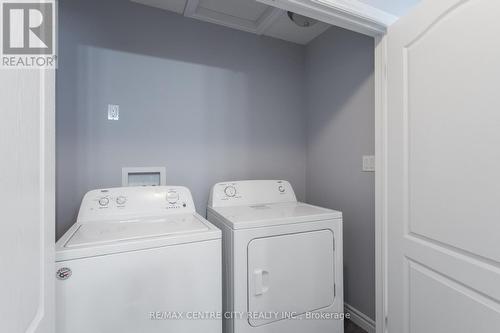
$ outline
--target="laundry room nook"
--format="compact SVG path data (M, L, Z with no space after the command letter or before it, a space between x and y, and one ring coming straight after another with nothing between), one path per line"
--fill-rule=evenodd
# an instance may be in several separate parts
M0 238L0 333L449 333L500 332L500 210L499 205L500 87L500 1L477 0L0 0L0 199L2 215Z
M59 241L59 269L66 268L65 263L81 256L78 252L65 252L64 244L86 244L91 241L108 243L81 210L88 205L116 210L117 214L136 197L146 206L158 209L158 203L144 191L129 193L124 182L124 170L161 170L156 195L175 195L168 186L183 186L190 190L189 194L182 192L173 205L193 198L192 204L177 209L206 218L207 206L234 202L239 197L252 207L262 206L259 213L266 217L266 203L282 203L284 196L277 189L287 185L286 199L323 207L333 211L298 208L314 216L326 216L340 225L318 224L318 228L332 231L293 241L305 248L299 252L287 241L266 244L269 253L259 260L287 261L279 252L286 251L298 259L286 268L305 272L289 282L294 292L273 288L273 278L289 276L286 270L276 275L256 269L261 275L248 277L266 291L266 279L271 279L269 293L278 301L255 300L255 308L268 311L281 304L283 309L298 314L323 308L336 313L349 313L344 329L374 332L375 306L375 131L374 38L260 2L245 0L136 0L84 1L60 0L58 7L59 32L56 89L56 237ZM291 332L293 326L273 327L273 321L257 321L245 324L253 330L236 325L233 332ZM128 224L129 231L120 229L121 236L135 239L167 230L147 219L138 235L132 236L135 224ZM229 277L227 256L237 255L229 250L222 253L222 282L246 280L246 272ZM341 332L343 325L327 327L324 320L315 326L301 328L313 332ZM224 292L224 310L240 311L239 304L227 305L235 295ZM219 220L208 219L222 231L222 249L226 251L223 214ZM209 200L215 184L224 184L216 201ZM269 236L307 231L290 226L286 231L264 234ZM90 233L75 240L68 239L68 230ZM197 262L200 279L205 279L207 266ZM191 282L198 288L212 288L210 295L216 294L213 285ZM147 269L142 259L130 260L130 264ZM134 211L119 218L136 218L143 210ZM324 283L325 290L314 288L311 279ZM91 221L110 219L112 215L96 216ZM62 297L77 298L69 288ZM149 322L148 327L160 326L161 320ZM258 191L275 191L276 198ZM271 181L249 185L243 181ZM274 326L288 322L280 317ZM175 326L177 332L189 332L180 326ZM66 317L75 319L67 307ZM192 299L206 300L190 293ZM154 308L149 311L177 310ZM149 281L158 288L160 281ZM232 237L241 237L237 229ZM225 332L231 332L230 326L224 326ZM188 326L199 331L202 326ZM157 273L169 275L166 269ZM110 225L106 232L116 230ZM81 314L83 307L74 309Z

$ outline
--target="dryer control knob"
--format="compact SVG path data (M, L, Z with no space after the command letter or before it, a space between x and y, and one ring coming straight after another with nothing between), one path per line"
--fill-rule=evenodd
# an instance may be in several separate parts
M175 191L171 190L167 192L167 196L166 197L167 201L171 204L176 204L179 199L179 194Z
M227 186L226 188L225 186L224 193L229 197L234 197L236 194L236 188L233 186Z

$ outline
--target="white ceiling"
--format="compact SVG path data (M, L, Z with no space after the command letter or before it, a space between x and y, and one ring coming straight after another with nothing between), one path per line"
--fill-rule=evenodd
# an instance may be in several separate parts
M308 28L297 27L287 16L286 11L266 5L255 0L130 0L135 2L175 12L185 16L257 34L281 39L300 44L307 44L327 29L330 25L320 22ZM344 4L349 3L355 6L364 7L368 10L382 11L393 20L406 13L421 0L341 0ZM339 0L317 0L322 3L335 3Z
M255 1L240 1L234 0L230 1L212 0L199 0L199 6L205 8L228 15L229 15L249 20L254 21L258 20L264 13L268 8L268 6Z
M181 14L183 14L186 3L186 0L131 0L131 1L158 8L167 10L175 12Z
M312 26L307 28L301 28L291 22L284 10L279 9L251 0L131 0L131 1L158 8L175 12L185 16L261 35L264 35L300 44L307 44L316 37L329 28L328 24L319 22Z
M422 0L358 0L358 1L379 9L396 16L400 17L405 14L414 6Z

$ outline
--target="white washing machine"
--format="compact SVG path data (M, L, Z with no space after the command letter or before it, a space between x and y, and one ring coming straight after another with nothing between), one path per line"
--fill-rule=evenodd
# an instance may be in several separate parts
M221 231L196 213L190 191L184 187L163 187L132 187L95 190L87 193L82 202L77 221L56 244L56 328L58 333L106 333L169 332L184 333L202 332L221 333L222 323L219 315L222 309L221 270Z
M343 290L342 213L298 202L290 184L285 181L265 180L261 181L242 181L218 183L212 188L208 208L208 219L223 231L223 307L225 312L224 333L343 333Z

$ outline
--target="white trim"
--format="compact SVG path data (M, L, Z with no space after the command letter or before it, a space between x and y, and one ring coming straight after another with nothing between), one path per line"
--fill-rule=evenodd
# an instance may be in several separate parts
M386 36L375 37L375 71L374 75L375 81L375 168L377 171L375 175L375 249L376 270L375 274L376 298L376 331L379 333L386 333L387 301L387 210L387 128L387 40Z
M387 28L396 18L388 20L384 15L377 17L377 12L367 6L362 5L359 1L331 0L256 0L285 10L289 10L350 30L375 37L375 66L374 70L375 86L375 208L375 252L376 270L375 274L376 312L376 325L371 319L367 322L372 324L367 327L373 327L372 332L387 333L387 248L387 129L387 39L385 35ZM346 307L357 314L363 314L347 304ZM319 5L318 2L329 2L329 7ZM358 319L368 317L358 316L354 321Z
M2 331L12 331L16 328L23 326L23 332L31 333L38 332L43 333L54 332L55 319L55 282L54 278L55 256L54 248L55 240L55 69L42 69L10 68L0 70L0 107L5 113L0 127L1 135L0 150L4 158L12 157L0 167L4 177L10 177L11 181L4 183L0 192L0 199L6 206L13 202L14 206L4 210L4 220L11 221L10 225L6 223L2 224L1 233L2 251L7 248L11 251L9 260L0 262L2 272L12 269L12 261L23 257L22 262L15 264L30 265L35 274L21 276L18 280L7 286L10 290L0 300L0 312L12 315L2 321ZM38 217L29 220L25 214L17 215L17 210L25 208L38 212ZM33 241L31 249L26 257L23 246L25 241L18 241L26 235ZM24 291L23 287L28 280L34 290ZM22 149L28 144L33 148L28 151ZM32 250L37 250L36 257L31 254ZM23 303L19 303L19 297L23 297ZM24 196L29 190L29 194L25 201ZM33 309L29 313L24 310L28 308ZM4 312L8 307L10 311Z
M369 317L357 309L346 303L344 305L344 313L349 313L350 315L349 320L350 320L355 324L364 330L369 333L374 333L376 332L375 327L375 322Z
M55 320L55 285L52 281L52 275L54 271L55 253L54 249L55 239L55 135L55 80L56 73L55 69L39 69L40 73L40 148L40 187L39 191L41 220L40 218L40 257L44 259L44 264L40 265L40 276L39 283L40 287L39 302L39 307L33 321L30 324L26 331L27 332L45 331L50 332L54 330Z
M282 15L284 14L284 11L273 6L269 7L256 21L249 20L204 8L200 6L200 0L188 0L185 7L184 14L185 17L193 18L208 22L256 34L261 35Z
M357 0L310 0L310 1L324 5L328 7L333 8L337 10L341 10L345 12L350 12L358 16L372 21L377 22L386 27L390 26L392 24L398 20L398 17L382 10Z
M385 33L388 26L395 22L398 18L371 6L362 3L358 1L332 0L256 0L256 1L285 10L289 10L318 20L326 23L371 36L377 36Z

